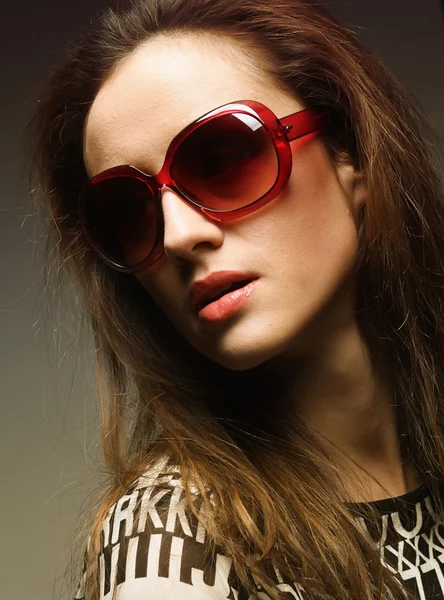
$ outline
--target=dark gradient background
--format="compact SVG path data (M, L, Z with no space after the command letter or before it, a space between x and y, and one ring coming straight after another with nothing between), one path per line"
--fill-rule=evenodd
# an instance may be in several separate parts
M35 253L33 240L40 239L28 202L27 185L21 152L21 136L29 111L36 99L38 82L56 60L67 39L87 23L98 8L107 2L94 0L26 2L4 5L1 42L2 112L0 203L0 261L1 273L0 296L0 362L2 391L1 416L1 508L2 522L1 597L16 600L45 600L51 598L66 598L61 577L67 558L73 525L97 479L100 463L98 424L94 395L91 347L87 335L79 333L75 320L76 309L68 295L63 303L62 326L55 330L55 319L48 316L50 293L42 301L42 249L40 244ZM356 29L360 36L417 95L434 122L444 132L444 20L442 0L334 0L325 3L343 22Z

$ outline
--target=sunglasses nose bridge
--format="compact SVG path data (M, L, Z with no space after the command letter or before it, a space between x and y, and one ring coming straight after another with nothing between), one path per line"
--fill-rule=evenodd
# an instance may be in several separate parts
M175 182L170 181L169 183L163 182L159 184L157 188L158 192L158 198L161 204L162 202L163 194L168 191L172 192L176 196L188 204L190 203L188 201L177 188L174 183Z
M161 170L155 175L150 177L151 184L155 189L157 193L157 198L161 204L162 198L162 194L164 190L169 190L178 196L183 200L187 201L177 188L175 183L172 178L169 171L168 165L169 164L165 163Z
M193 202L182 193L176 186L173 181L169 184L163 182L158 188L158 199L161 206L164 192L171 192L189 208L196 210L201 213L201 210L199 206Z
M160 171L156 175L152 176L152 180L153 180L159 192L166 186L170 187L175 185L170 173L170 165L168 160L166 159Z

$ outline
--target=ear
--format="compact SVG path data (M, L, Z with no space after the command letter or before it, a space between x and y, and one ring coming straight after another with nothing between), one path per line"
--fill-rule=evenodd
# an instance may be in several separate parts
M336 164L336 168L338 179L349 202L349 208L356 220L363 205L367 204L368 196L368 189L365 174L362 172L356 171L355 166L350 162L342 162Z

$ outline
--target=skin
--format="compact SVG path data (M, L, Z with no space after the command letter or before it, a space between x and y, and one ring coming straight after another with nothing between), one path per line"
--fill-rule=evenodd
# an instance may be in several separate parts
M403 494L420 484L408 465L402 464L390 378L374 369L355 317L355 267L358 249L357 224L359 209L369 200L363 177L356 173L351 161L336 165L330 157L320 136L307 142L292 141L293 165L289 183L277 198L252 215L225 224L212 221L188 205L166 187L161 194L165 225L165 255L155 266L135 275L181 333L199 352L229 369L246 370L262 364L285 385L285 399L290 413L295 410L339 450L335 458L344 473L351 501L365 501ZM147 41L121 62L101 88L90 109L84 132L84 158L89 177L115 165L132 164L153 175L161 169L170 140L186 125L217 106L241 99L257 100L267 105L280 118L305 108L302 102L270 81L235 42L214 36L175 35L173 39L160 37ZM215 324L205 323L188 309L188 296L191 283L220 268L253 271L261 278L257 289L233 319ZM359 467L344 458L347 454Z

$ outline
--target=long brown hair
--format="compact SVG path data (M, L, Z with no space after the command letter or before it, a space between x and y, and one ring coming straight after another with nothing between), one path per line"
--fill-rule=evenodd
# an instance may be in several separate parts
M205 524L211 538L232 561L235 572L244 586L251 586L251 574L273 599L281 597L274 586L268 565L274 565L283 576L305 587L309 579L318 594L344 600L368 600L389 594L401 599L402 593L389 571L381 566L378 551L358 527L351 511L347 508L337 474L315 432L301 422L287 420L273 403L279 382L268 381L260 367L243 372L228 371L199 354L178 333L134 277L112 271L90 250L78 225L77 195L87 179L81 151L85 116L98 91L117 63L146 40L157 34L221 35L236 42L276 85L293 92L307 107L329 113L329 125L323 140L335 161L351 157L357 170L364 173L370 196L360 223L356 313L375 362L386 364L393 377L404 450L414 468L424 474L436 498L440 498L444 467L443 423L444 371L444 185L434 150L439 141L416 98L345 28L314 3L290 0L135 0L126 10L105 9L96 23L72 41L64 57L51 73L28 127L32 197L42 212L49 207L51 217L48 241L58 256L53 273L65 272L88 315L96 350L102 445L110 480L96 499L97 508L90 530L86 600L98 600L97 562L102 522L110 507L145 470L166 453L179 466L189 506L198 519L190 484L197 490L209 516Z

